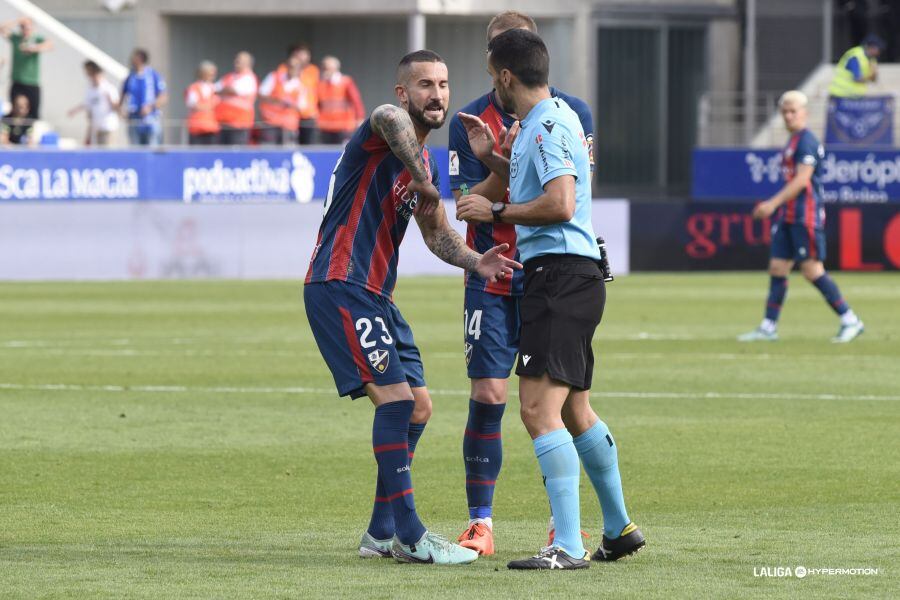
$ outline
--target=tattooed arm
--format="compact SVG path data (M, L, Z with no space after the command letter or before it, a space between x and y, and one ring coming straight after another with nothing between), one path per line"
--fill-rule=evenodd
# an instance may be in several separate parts
M412 177L413 183L409 190L418 193L417 212L433 213L440 202L440 193L431 182L426 168L421 157L422 148L418 141L413 123L406 110L390 104L385 104L376 108L372 113L370 120L371 125L376 134L385 140L394 155L401 160Z
M503 256L502 253L509 249L508 243L493 247L482 255L467 247L463 238L450 227L443 207L433 213L426 214L416 213L415 217L422 233L424 241L433 254L445 262L468 271L476 272L485 279L492 282L510 277L515 269L521 269L522 265Z
M393 105L385 104L373 110L370 120L373 130L388 144L392 151L404 164L411 175L412 180L407 189L419 196L415 215L427 247L443 261L466 270L478 272L485 280L494 281L511 276L514 269L523 268L519 263L502 256L502 252L508 249L507 243L496 247L482 255L468 248L462 237L451 228L440 200L440 194L431 181L421 157L421 150L412 121L406 111Z

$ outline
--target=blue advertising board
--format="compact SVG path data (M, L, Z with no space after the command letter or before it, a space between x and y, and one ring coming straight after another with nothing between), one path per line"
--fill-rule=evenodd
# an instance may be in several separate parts
M841 144L867 147L878 146L893 146L894 140L893 122L894 108L894 96L868 96L861 98L844 98L830 97L828 101L828 114L825 139L825 144Z
M777 192L783 185L780 150L740 149L695 149L693 156L692 197L697 200L763 200ZM900 202L900 150L880 151L826 150L826 157L822 166L826 202L855 203L877 203Z
M20 150L0 152L0 201L165 200L188 202L271 201L279 202L321 200L326 196L333 168L340 154L338 150L239 150L199 151L179 150L66 151L62 150ZM447 148L433 148L432 153L438 163L442 196L450 198Z

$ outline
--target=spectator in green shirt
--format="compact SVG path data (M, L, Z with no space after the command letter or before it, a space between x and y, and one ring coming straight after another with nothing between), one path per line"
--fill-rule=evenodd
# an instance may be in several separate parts
M7 38L10 42L12 47L12 84L9 98L12 100L21 95L28 97L30 108L28 119L39 119L40 95L40 53L45 52L52 49L52 42L39 35L35 35L33 23L30 18L24 17L15 21L0 25L0 35ZM12 31L17 24L19 28L18 32Z

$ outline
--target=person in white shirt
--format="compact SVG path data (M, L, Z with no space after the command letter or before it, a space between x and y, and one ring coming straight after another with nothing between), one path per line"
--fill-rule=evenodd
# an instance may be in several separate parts
M88 122L88 128L85 139L85 145L94 145L104 147L112 145L114 135L119 126L119 116L117 110L120 97L117 87L104 77L102 68L96 62L88 60L84 64L84 69L89 82L84 103L69 111L70 118L82 111L87 112Z

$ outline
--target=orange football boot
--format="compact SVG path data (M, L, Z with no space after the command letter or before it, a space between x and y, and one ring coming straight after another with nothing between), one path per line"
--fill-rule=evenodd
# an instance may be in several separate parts
M458 541L461 546L477 551L482 556L489 556L495 554L492 529L483 521L476 520L468 526L466 530L458 537Z

